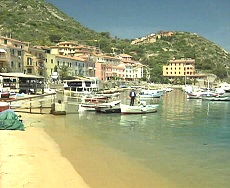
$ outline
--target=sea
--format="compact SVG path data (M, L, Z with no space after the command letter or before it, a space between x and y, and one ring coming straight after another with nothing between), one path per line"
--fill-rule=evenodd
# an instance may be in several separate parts
M212 101L203 101L200 99L187 99L185 93L180 89L174 89L173 91L167 92L160 98L147 101L151 103L159 104L157 113L133 115L109 114L104 114L93 112L86 112L78 113L75 105L68 107L70 112L65 116L55 116L50 124L45 126L46 133L59 145L62 156L66 158L89 186L93 188L140 188L164 187L193 188L226 188L230 186L230 102ZM122 103L129 103L128 92L121 92Z

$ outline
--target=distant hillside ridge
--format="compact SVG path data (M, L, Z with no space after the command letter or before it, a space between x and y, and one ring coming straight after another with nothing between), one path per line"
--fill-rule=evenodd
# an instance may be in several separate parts
M28 41L34 44L44 45L45 44L53 44L59 41L82 39L95 39L100 38L101 34L87 28L83 26L78 22L50 4L43 0L0 0L1 21L0 26L1 35L11 37L23 41Z
M153 80L159 80L159 82L163 80L162 73L162 66L168 63L170 59L191 58L195 59L197 72L214 73L221 79L229 78L228 70L230 66L230 54L222 48L214 43L195 33L176 31L162 31L155 33L157 34L146 35L147 40L141 41L135 44L133 44L135 40L139 40L143 37L131 40L125 39L120 39L117 37L111 37L109 32L96 32L84 26L49 3L44 0L0 0L0 10L1 14L0 31L0 36L5 36L26 42L28 42L32 45L55 45L61 41L75 41L85 44L99 47L105 54L113 56L120 53L124 53L132 55L134 60L138 60L145 65L149 66L151 70ZM153 42L146 42L152 37Z

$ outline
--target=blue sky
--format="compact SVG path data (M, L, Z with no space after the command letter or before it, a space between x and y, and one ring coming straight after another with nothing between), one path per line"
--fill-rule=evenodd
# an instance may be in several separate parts
M195 33L215 43L223 48L230 53L230 0L112 0L45 0L47 1L68 15L72 17L82 25L98 32L109 32L111 36L123 39L132 39L144 36L151 33L155 33L161 30L166 31L183 31Z

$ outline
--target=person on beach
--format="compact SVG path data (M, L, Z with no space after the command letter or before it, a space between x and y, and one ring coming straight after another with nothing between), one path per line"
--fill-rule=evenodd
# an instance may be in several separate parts
M136 95L135 91L133 90L135 89L132 89L129 95L130 99L130 106L134 106L134 102Z

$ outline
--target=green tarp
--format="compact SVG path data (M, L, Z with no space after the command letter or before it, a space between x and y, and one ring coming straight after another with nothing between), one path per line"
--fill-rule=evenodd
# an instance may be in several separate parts
M24 130L24 125L17 115L14 111L9 109L10 110L6 110L0 113L0 130L20 130L24 131L25 129Z

